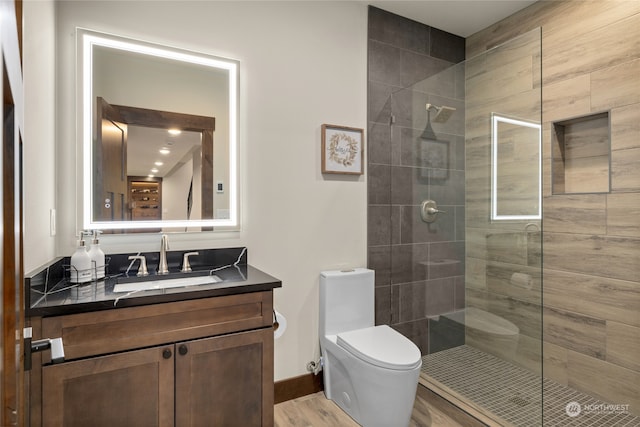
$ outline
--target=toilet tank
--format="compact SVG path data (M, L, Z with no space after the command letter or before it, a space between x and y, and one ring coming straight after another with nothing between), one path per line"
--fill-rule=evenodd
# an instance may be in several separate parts
M343 270L323 271L320 275L320 289L319 332L321 336L339 334L337 333L374 326L374 313L375 307L374 296L375 286L374 282L375 274L373 270L359 268L351 270Z

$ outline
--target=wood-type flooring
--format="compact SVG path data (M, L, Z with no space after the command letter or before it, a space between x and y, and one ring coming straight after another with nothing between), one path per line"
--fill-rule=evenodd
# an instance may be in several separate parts
M275 427L358 427L356 423L333 402L325 397L323 391L277 404L274 411ZM447 402L421 385L418 385L418 390L410 424L410 427L478 427L485 425L460 411L451 407Z

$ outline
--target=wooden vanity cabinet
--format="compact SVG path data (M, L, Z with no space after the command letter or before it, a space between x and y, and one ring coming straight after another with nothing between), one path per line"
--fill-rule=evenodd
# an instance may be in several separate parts
M193 341L177 345L176 366L175 370L176 410L175 416L176 426L252 426L273 425L273 397L267 399L267 395L272 395L273 379L270 384L271 392L266 392L255 381L263 377L265 370L273 370L273 357L265 357L266 352L272 353L273 331L266 329Z
M173 425L174 411L174 358L163 358L164 348L158 347L92 358L43 367L43 412L42 417L44 426L169 426Z
M273 426L273 358L272 291L243 294L53 317L42 319L42 333L63 337L67 362L42 367L41 424L45 426L252 426Z

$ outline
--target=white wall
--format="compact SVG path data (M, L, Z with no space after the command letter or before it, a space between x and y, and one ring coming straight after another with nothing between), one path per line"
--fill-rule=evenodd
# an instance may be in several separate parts
M57 147L57 175L50 169L52 155L32 151L25 161L49 164L44 177L39 173L38 180L58 181L58 255L69 255L72 250L76 225L75 192L77 188L75 139L74 28L78 26L236 59L241 63L241 118L240 141L242 231L215 237L207 233L171 235L171 249L248 246L250 263L282 280L284 287L275 291L275 305L287 318L289 326L284 336L275 342L275 380L305 374L307 362L318 357L318 275L321 270L366 265L366 185L364 177L325 177L320 172L320 125L326 123L366 128L366 58L367 44L366 5L358 2L100 2L57 1ZM103 237L104 251L156 250L159 246L159 236ZM45 235L43 205L39 204L28 220L27 246L35 247ZM53 192L50 186L39 187L32 185L27 188L27 202ZM53 151L51 132L39 138L49 152ZM38 265L44 261L31 261L31 254L27 250L26 263ZM48 103L46 114L54 107Z
M54 1L23 1L23 13L25 17L23 24L23 70L25 106L24 117L25 126L23 146L24 166L24 218L25 224L24 231L25 273L38 268L52 259L56 254L55 244L56 240L50 233L50 210L56 207L56 190L55 111L55 46Z
M185 163L170 175L164 177L162 181L162 218L169 220L189 218L196 219L201 216L199 210L192 212L192 216L188 217L187 213L188 209L188 199L189 189L193 182L194 186L192 190L192 194L199 194L194 184L198 184L199 180L193 178L199 176L200 170L199 165L194 166L194 161L198 156L193 156L194 158Z

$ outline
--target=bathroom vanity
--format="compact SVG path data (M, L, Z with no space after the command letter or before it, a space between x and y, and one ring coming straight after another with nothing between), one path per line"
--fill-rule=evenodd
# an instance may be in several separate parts
M64 259L57 261L40 272L27 278L28 321L33 330L33 339L61 337L64 345L65 362L52 364L49 352L33 353L30 375L30 424L36 426L195 425L273 426L273 289L281 286L281 282L266 273L242 263L224 264L238 255L217 255L213 251L203 256L219 266L194 264L194 279L215 270L216 283L139 291L113 292L118 282L134 282L139 279L116 272L105 281L79 286L69 284L64 277ZM168 252L170 271L178 256ZM187 281L191 276L179 273L174 275ZM117 263L117 256L112 256L110 266ZM247 261L243 251L237 259Z

